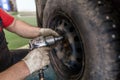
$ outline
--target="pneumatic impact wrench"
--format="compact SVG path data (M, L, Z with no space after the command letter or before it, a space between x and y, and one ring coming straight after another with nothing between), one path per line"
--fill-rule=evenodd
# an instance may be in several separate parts
M42 37L38 37L30 41L29 45L31 50L35 49L36 48L44 47L49 46L49 47L54 45L58 43L59 41L63 40L63 37L61 36L58 37L50 36L45 37L41 36ZM42 71L44 71L46 67L42 69L41 69L39 74L40 80L45 80L44 77L44 72ZM47 66L47 65L46 64L46 66Z

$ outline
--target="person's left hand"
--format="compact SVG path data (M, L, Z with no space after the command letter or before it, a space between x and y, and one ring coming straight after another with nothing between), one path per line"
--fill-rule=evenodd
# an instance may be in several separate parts
M49 28L40 28L40 36L59 36L59 34L53 30Z

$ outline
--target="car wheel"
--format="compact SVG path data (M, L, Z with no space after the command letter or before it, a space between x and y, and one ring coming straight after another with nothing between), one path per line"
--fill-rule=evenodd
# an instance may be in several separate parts
M100 1L94 0L48 0L45 7L43 15L43 26L51 28L55 30L62 36L64 36L65 39L58 44L57 44L55 48L51 51L50 56L51 63L54 70L58 79L56 80L119 80L119 75L120 71L119 67L120 59L120 31L119 22L120 24L119 14L112 6L112 2L109 0L108 1L104 0L98 0Z

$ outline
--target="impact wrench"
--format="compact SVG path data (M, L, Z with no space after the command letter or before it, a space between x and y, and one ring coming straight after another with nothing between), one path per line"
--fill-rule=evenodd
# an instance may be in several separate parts
M38 37L30 41L29 45L31 50L35 49L36 48L44 47L49 46L49 47L54 45L58 43L58 42L63 40L63 37L61 36L58 37L50 36L45 37L41 36L42 37ZM45 80L44 77L44 72L42 71L44 71L46 67L44 67L44 68L40 70L39 77L40 75L40 80ZM46 66L47 66L47 65L46 64Z

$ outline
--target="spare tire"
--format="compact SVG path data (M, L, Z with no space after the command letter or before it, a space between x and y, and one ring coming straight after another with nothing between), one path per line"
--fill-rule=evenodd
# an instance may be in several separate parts
M48 0L46 4L45 9L43 15L43 26L51 28L57 31L61 35L65 37L64 41L61 42L51 51L50 58L52 66L57 75L57 80L119 80L120 64L119 66L120 60L120 29L119 25L120 25L119 13L114 9L113 9L111 0L98 0L100 1L94 0Z

